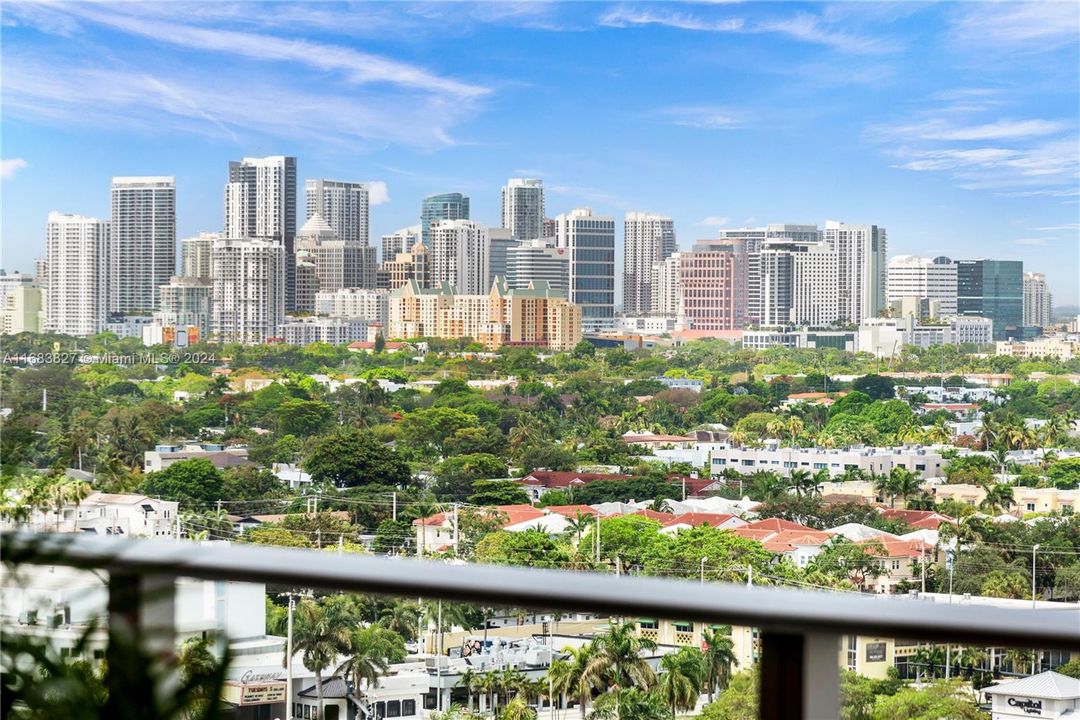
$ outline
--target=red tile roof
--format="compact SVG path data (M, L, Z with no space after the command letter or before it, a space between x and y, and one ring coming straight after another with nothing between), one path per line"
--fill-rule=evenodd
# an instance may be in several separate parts
M545 514L542 510L526 504L491 506L484 509L501 512L507 516L507 521L502 525L505 527L541 517ZM413 525L440 526L446 525L447 514L440 512L425 518L413 520Z
M632 476L620 474L584 473L561 471L535 471L522 478L517 482L528 485L539 486L549 489L558 489L567 488L572 484L576 485L585 484L599 480L626 480Z
M737 527L728 531L741 537L762 542L779 533L775 531L764 528L756 528L748 526Z
M640 515L663 523L675 516L670 513L659 512L647 508L628 513L632 515Z
M791 530L806 532L816 532L815 529L790 521L778 518L771 518L760 520L750 523L747 527L754 529L764 529L779 533L784 531Z
M832 537L829 533L818 531L803 532L803 531L788 530L779 533L763 542L763 548L771 552L783 553L795 550L796 546L807 545L819 546L829 541Z
M719 527L736 517L730 514L698 512L691 512L675 516L663 522L664 527L682 524L686 524L692 527L699 527L705 525L712 527Z
M575 518L579 513L584 516L596 516L600 513L595 509L587 505L578 504L574 505L567 505L547 506L545 509L553 513L559 514L569 518Z
M871 538L860 542L860 544L870 544L875 542L879 543L885 547L886 553L880 557L899 558L897 557L917 558L924 553L931 553L932 546L924 543L920 540L892 540L881 538ZM873 545L869 545L867 552L874 554Z
M882 511L882 516L888 519L899 519L914 527L936 529L941 523L946 522L953 523L954 519L948 516L933 511L925 510L903 510L890 508Z

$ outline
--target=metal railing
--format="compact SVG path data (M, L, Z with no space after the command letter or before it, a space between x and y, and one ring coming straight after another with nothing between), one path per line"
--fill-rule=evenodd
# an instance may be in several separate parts
M159 540L131 540L94 536L11 533L0 536L0 559L9 563L48 564L108 570L110 647L121 638L161 643L161 633L141 633L140 627L172 627L174 611L173 598L167 591L179 577L288 585L297 587L405 596L423 596L474 603L551 610L586 611L617 616L661 617L755 627L761 630L761 718L838 718L839 652L841 637L853 634L978 645L1049 649L1080 649L1080 605L1065 606L1060 610L1003 608L918 602L905 598L721 584L484 565L466 565L249 545L207 545ZM160 644L150 652L166 653L169 649ZM114 686L110 690L123 693L125 688Z

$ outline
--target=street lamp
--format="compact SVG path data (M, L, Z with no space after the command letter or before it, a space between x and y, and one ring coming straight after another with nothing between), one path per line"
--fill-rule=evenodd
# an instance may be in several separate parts
M1032 548L1032 608L1036 608L1036 555L1037 551L1040 547L1040 544L1034 544Z
M701 584L704 584L705 578L705 564L708 560L708 556L703 556L700 561L700 580Z

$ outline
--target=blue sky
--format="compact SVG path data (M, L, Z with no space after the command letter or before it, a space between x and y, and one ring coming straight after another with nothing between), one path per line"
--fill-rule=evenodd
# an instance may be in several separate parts
M2 9L2 267L27 271L44 251L44 222L49 210L107 216L110 175L176 175L179 237L220 228L227 161L247 155L296 154L302 179L310 177L377 181L372 237L416 222L422 195L459 190L471 195L473 219L497 225L499 188L509 176L538 176L547 185L549 216L583 204L619 218L629 209L672 215L682 247L727 227L770 222L869 222L887 226L893 253L1021 259L1027 269L1046 272L1058 304L1080 301L1080 179L1080 6L1075 3L671 3L309 4L203 3L36 4L7 2Z

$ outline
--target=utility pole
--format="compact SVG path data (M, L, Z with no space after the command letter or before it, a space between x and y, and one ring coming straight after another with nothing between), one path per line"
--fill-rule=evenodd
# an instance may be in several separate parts
M924 595L926 591L926 573L925 550L925 543L921 543L920 548L921 583L921 591Z
M460 537L459 528L459 510L458 503L453 503L453 544L455 557L459 557L459 541Z
M288 593L289 605L288 604L287 627L286 669L287 675L286 700L286 720L293 720L292 683L293 685L293 668L292 664L293 658L293 619L295 604L295 597L293 593Z
M600 562L601 547L600 542L600 516L598 512L596 520L596 531L595 554L595 562L598 566Z
M748 589L753 587L753 568L751 564L747 564L747 587Z
M621 558L618 556L616 556L615 561L615 573L616 577L621 577Z
M708 560L708 556L702 556L700 563L700 583L704 585L705 579L705 564Z
M392 520L397 521L397 511L396 492L392 492Z
M1032 608L1036 608L1036 555L1037 551L1040 547L1040 544L1034 544L1032 548Z

